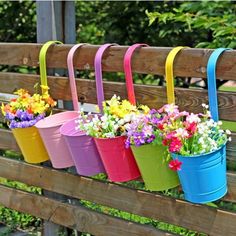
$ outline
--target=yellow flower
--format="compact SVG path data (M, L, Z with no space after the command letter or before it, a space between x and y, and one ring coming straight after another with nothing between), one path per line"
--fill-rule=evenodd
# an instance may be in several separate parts
M49 87L45 85L40 85L40 86L43 90L48 91L49 89Z
M150 110L150 108L148 106L144 105L140 105L139 108L140 109L145 113L143 114L148 114Z
M1 107L1 111L4 116L6 115L5 109L5 105L2 103Z

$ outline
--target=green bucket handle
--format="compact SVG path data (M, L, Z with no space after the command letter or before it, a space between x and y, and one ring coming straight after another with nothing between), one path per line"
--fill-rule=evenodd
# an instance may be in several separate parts
M58 41L47 41L42 47L39 54L39 58L40 72L40 77L42 93L43 95L48 93L47 77L46 64L46 54L49 47L54 44L63 44L62 42Z

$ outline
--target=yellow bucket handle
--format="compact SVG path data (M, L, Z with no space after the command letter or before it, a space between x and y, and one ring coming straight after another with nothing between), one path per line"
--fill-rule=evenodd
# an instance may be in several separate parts
M174 60L179 51L180 51L184 48L190 48L188 47L183 46L179 46L172 49L167 56L165 66L165 75L167 87L167 98L168 104L175 103L174 86L174 79L173 66Z

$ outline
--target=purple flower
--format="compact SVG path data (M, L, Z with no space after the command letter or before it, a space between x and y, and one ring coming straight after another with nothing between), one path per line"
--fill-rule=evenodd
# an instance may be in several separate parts
M22 121L27 119L27 117L24 111L21 110L17 110L16 113L16 117L20 120Z
M12 129L17 128L17 122L14 120L13 119L10 123L9 128Z
M155 109L151 109L149 112L150 115L154 115L159 112Z
M125 142L125 148L127 148L127 150L130 146L131 145L130 140L128 137Z
M15 115L9 112L6 112L5 118L10 121L15 119Z
M44 118L45 117L45 113L41 113L43 114L40 114L35 118L36 122Z

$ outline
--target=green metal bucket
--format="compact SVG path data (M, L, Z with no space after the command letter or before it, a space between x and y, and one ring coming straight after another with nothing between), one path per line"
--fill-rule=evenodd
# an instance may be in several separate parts
M138 147L132 146L131 147L136 161L147 189L153 191L160 191L169 189L175 187L179 185L179 179L177 173L169 169L168 164L169 161L167 155L167 151L166 147L159 145L146 144Z

